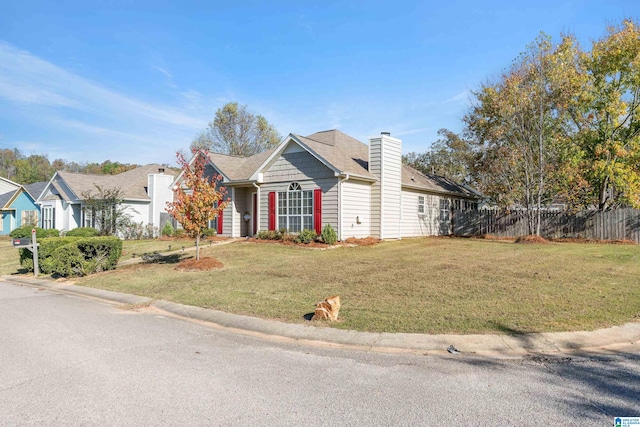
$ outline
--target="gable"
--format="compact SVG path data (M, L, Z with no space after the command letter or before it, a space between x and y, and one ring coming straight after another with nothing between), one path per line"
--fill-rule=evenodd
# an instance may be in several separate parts
M20 186L20 185L14 182L2 177L0 177L0 194L3 194L17 190Z
M263 182L283 182L311 180L334 177L334 171L329 168L321 162L310 153L303 149L299 151L296 149L291 149L287 148L281 155L276 158L264 172L263 178ZM297 145L292 142L290 145Z

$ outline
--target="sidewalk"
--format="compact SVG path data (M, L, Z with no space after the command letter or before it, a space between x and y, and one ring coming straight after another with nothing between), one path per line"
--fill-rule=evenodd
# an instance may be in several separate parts
M635 351L640 349L640 323L634 323L588 332L563 332L516 335L479 334L469 335L433 335L398 333L374 333L343 330L310 324L292 324L228 313L127 294L79 286L63 282L27 277L3 276L0 280L10 283L37 287L55 292L64 293L122 304L149 308L176 317L206 322L212 326L238 333L286 342L292 342L307 345L385 352L407 352L425 354L447 354L447 348L452 345L463 355L479 355L495 357L520 357L527 354L557 355L587 351L617 350L631 348Z

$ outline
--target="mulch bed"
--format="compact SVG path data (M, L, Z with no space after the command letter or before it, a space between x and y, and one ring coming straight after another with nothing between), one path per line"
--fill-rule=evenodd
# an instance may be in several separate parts
M542 237L533 235L528 235L526 236L522 236L518 237L515 241L515 243L520 244L548 244L549 242L550 241Z
M176 265L175 270L182 271L207 271L223 267L224 266L221 262L214 258L206 257L201 257L199 261L194 258L191 258L181 261Z
M296 243L292 241L271 240L250 238L245 241L247 242L265 244L277 244L287 246L292 246L306 248L322 249L331 247L330 245L315 241L308 244ZM380 239L368 237L359 239L355 238L349 238L342 242L337 242L334 246L371 246L380 243Z

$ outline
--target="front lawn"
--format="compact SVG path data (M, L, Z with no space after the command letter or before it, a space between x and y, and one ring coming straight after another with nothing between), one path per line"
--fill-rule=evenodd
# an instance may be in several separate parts
M640 246L595 244L560 243L524 245L507 242L444 238L426 238L385 242L375 246L321 250L311 250L287 246L241 242L204 249L203 256L215 257L224 264L224 268L207 272L178 272L171 263L135 265L77 280L77 284L146 296L237 313L294 322L304 322L303 315L313 311L315 303L336 293L342 298L341 321L331 325L339 328L385 332L446 333L513 333L595 329L639 320L640 314ZM193 252L186 252L183 256L193 256Z

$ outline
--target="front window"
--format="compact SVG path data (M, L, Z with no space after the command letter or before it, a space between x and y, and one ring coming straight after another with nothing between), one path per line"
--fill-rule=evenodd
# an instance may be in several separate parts
M29 210L27 211L22 211L21 222L21 226L33 226L37 225L38 216L37 215L37 210Z
M296 233L306 229L313 229L313 191L309 190L303 191L298 183L293 183L289 185L288 191L278 192L278 223L280 228L286 228L288 232Z
M42 208L42 228L45 229L51 229L55 228L54 219L54 208L50 206L47 206Z
M84 208L82 212L83 212L83 222L82 220L83 227L91 228L95 228L95 222L93 212L92 210L88 208Z

